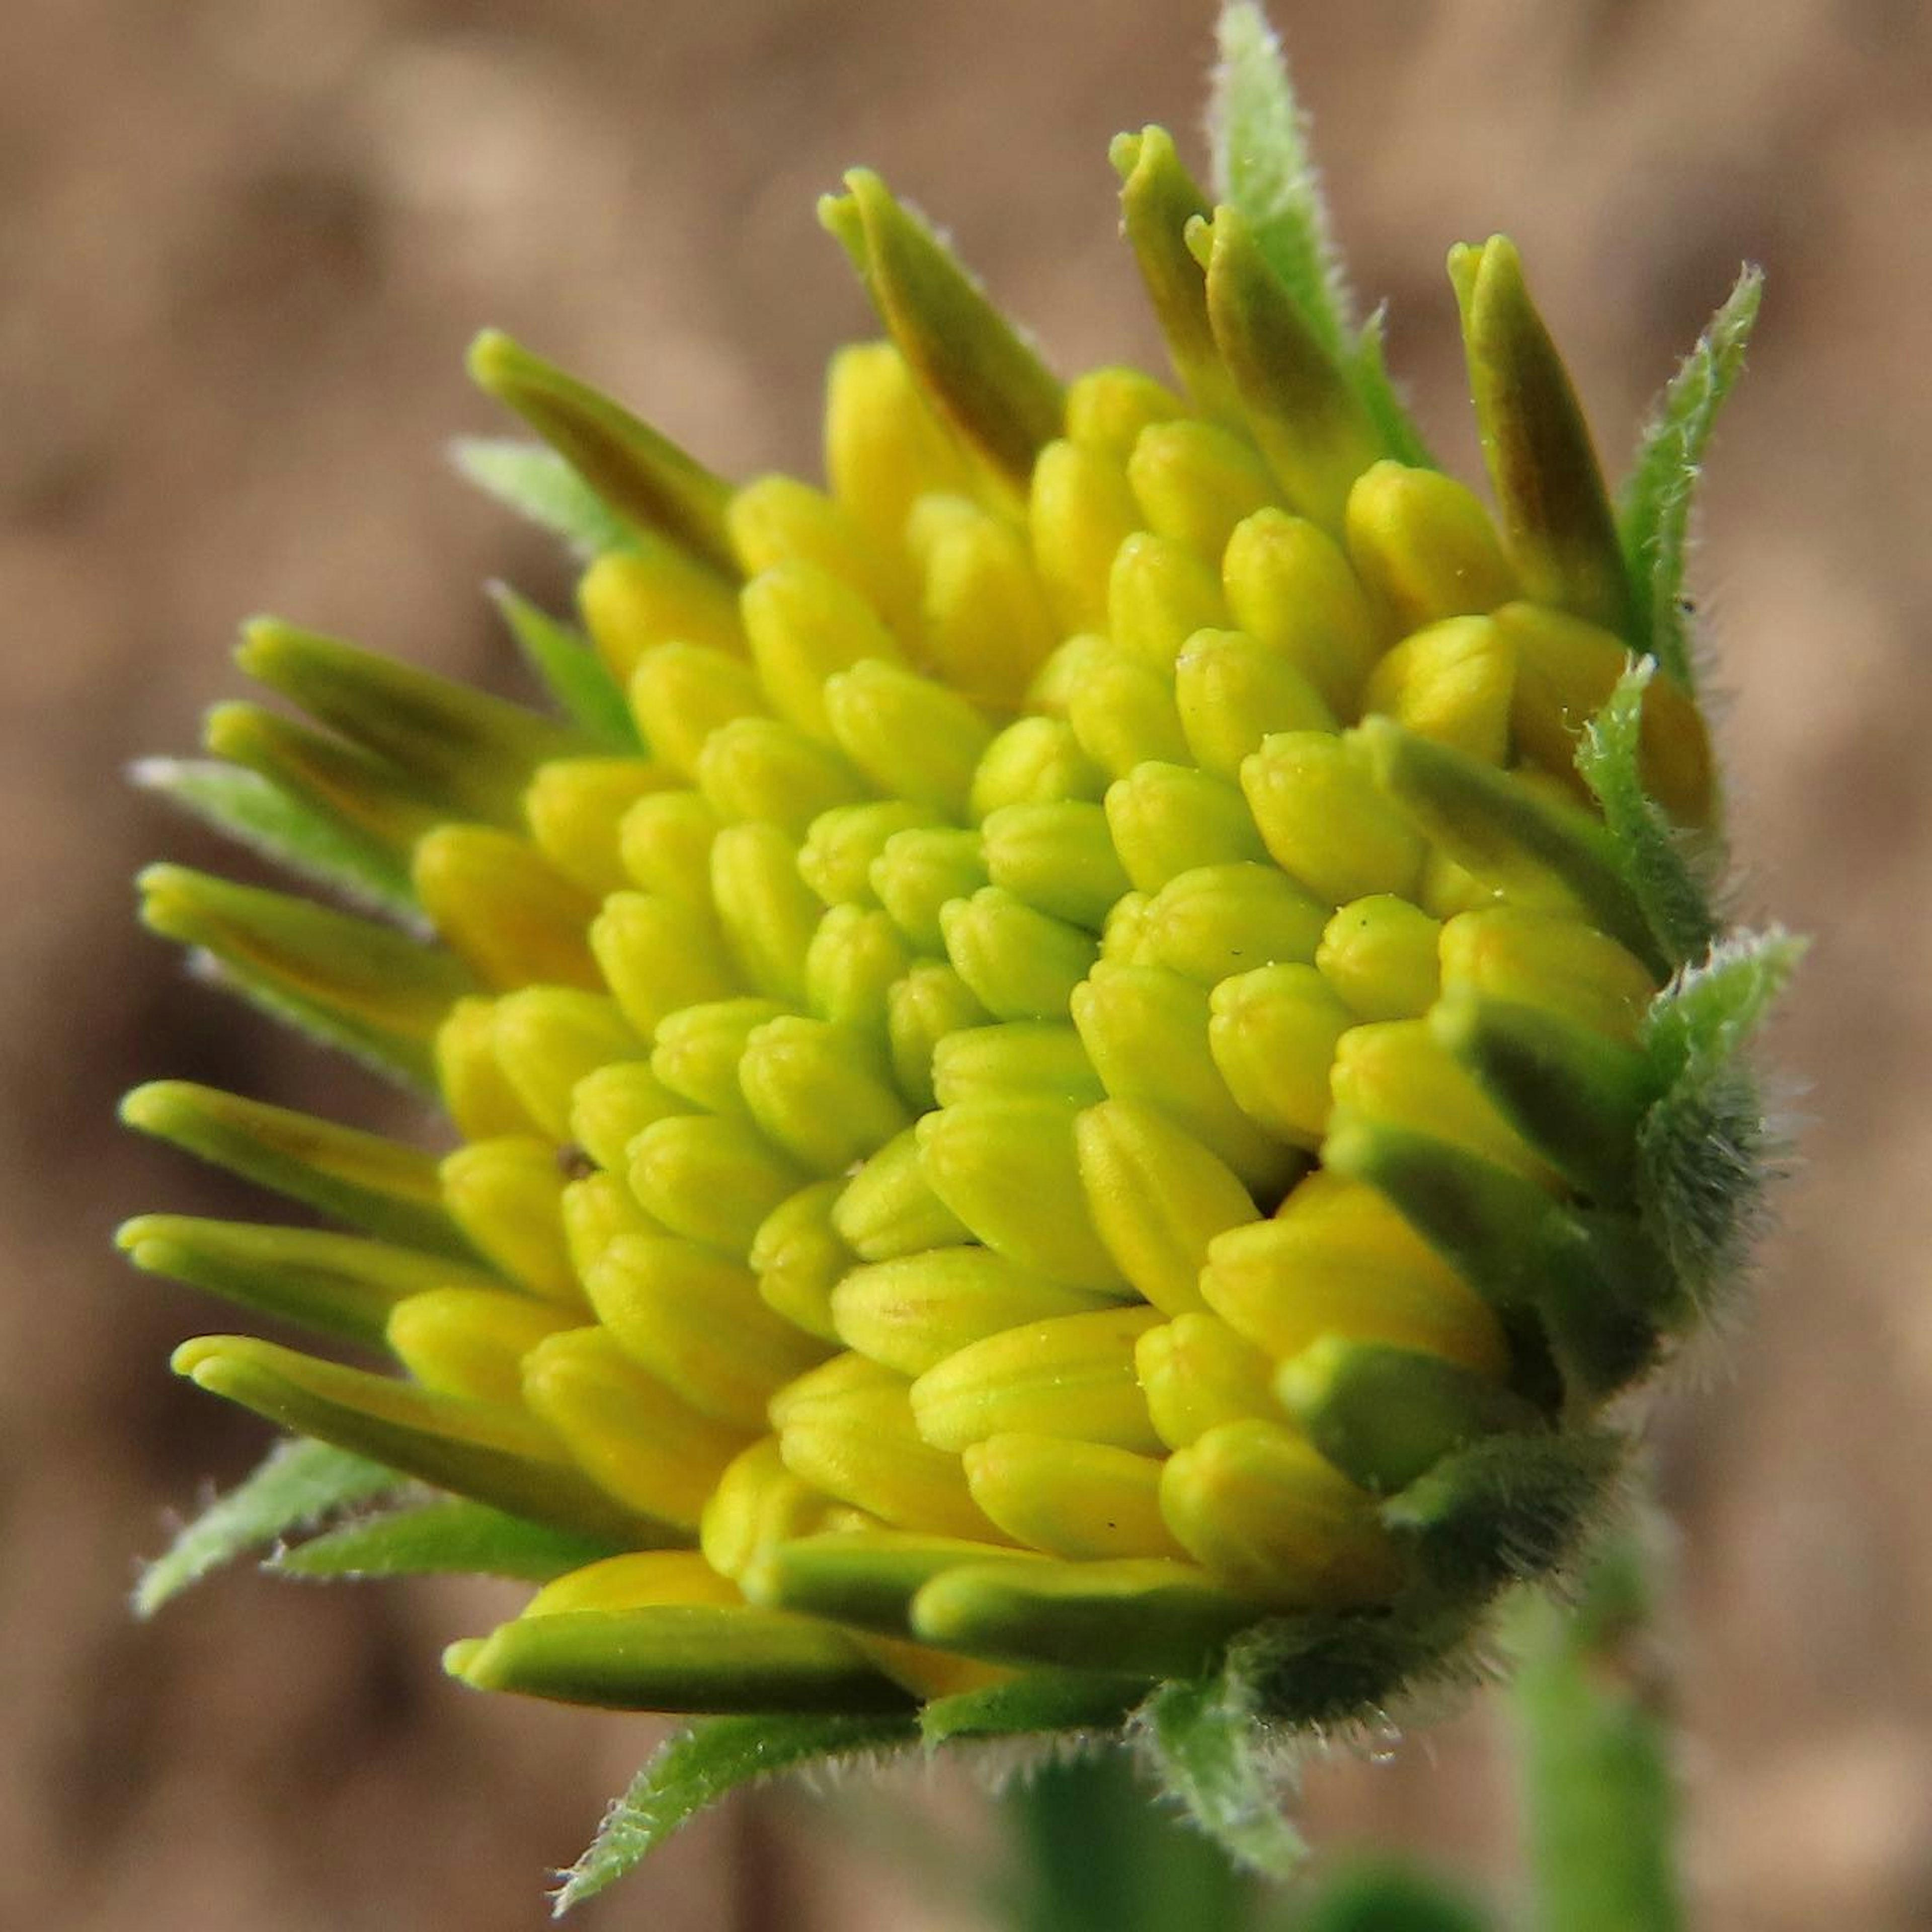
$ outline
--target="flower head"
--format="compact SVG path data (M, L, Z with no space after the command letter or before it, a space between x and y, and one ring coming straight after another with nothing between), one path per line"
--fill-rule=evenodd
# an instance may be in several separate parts
M779 476L728 484L604 398L496 334L478 340L472 370L548 444L473 450L481 480L566 528L590 552L578 598L588 641L508 595L504 611L558 705L529 710L274 621L248 626L242 667L302 716L230 704L209 718L210 763L151 772L177 799L365 902L370 914L161 866L145 877L146 917L260 1004L440 1099L461 1138L447 1156L176 1082L130 1096L128 1120L320 1211L347 1232L143 1216L122 1238L135 1262L394 1360L382 1370L225 1335L186 1344L176 1364L200 1384L353 1457L334 1477L367 1494L370 1462L453 1498L351 1522L283 1561L314 1571L485 1568L542 1582L524 1613L447 1660L469 1683L614 1707L824 1719L802 1745L1113 1724L1144 1704L1157 1749L1191 1715L1329 1724L1361 1716L1456 1654L1504 1584L1561 1564L1613 1484L1622 1443L1604 1412L1691 1328L1733 1262L1762 1135L1736 1048L1789 962L1781 943L1714 944L1718 798L1678 597L1686 484L1755 303L1748 281L1670 394L1619 516L1512 247L1500 238L1450 257L1496 511L1431 464L1342 304L1306 185L1256 166L1294 127L1266 74L1234 76L1229 196L1211 207L1159 128L1117 142L1126 231L1170 346L1178 386L1116 368L1061 383L921 222L866 172L821 209L876 302L886 334L835 358L826 410L826 488ZM279 1529L332 1498L326 1482L250 1526ZM1220 1673L1241 1696L1191 1707L1169 1694Z

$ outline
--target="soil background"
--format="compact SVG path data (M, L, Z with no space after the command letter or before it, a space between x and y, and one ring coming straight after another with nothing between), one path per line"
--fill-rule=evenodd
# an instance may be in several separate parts
M844 260L813 221L813 197L862 159L934 214L1064 369L1156 355L1115 230L1106 138L1151 118L1192 130L1209 47L1208 0L864 4L832 0L12 0L0 18L0 1926L129 1932L506 1932L543 1923L542 1875L574 1855L655 1735L650 1724L476 1697L442 1678L436 1649L503 1607L471 1586L322 1592L231 1574L145 1627L125 1612L134 1556L164 1540L164 1514L252 1464L263 1432L167 1376L167 1348L220 1312L119 1265L108 1231L142 1208L248 1214L248 1200L113 1125L114 1097L138 1078L179 1075L416 1132L392 1098L195 985L131 920L127 879L149 856L224 863L212 844L122 782L137 754L191 750L203 706L238 688L224 655L236 618L258 608L508 687L511 652L477 586L500 575L562 608L568 581L550 548L453 480L442 445L496 422L460 373L469 334L494 322L614 390L728 473L813 466L819 373L832 346L869 326ZM1444 249L1504 227L1518 240L1612 460L1745 256L1771 278L1759 346L1712 464L1696 588L1712 624L1747 916L1775 911L1819 940L1775 1038L1803 1148L1750 1320L1672 1391L1659 1422L1664 1490L1683 1532L1672 1636L1698 1927L1906 1932L1932 1922L1932 759L1927 314L1932 312L1932 13L1913 0L1280 1L1360 290L1393 304L1393 356L1440 448L1472 464ZM903 1816L852 1792L734 1803L580 1920L586 1929L969 1926L904 1851ZM1381 1762L1345 1760L1312 1774L1306 1804L1322 1843L1415 1845L1508 1900L1517 1886L1495 1712L1482 1705ZM967 1786L945 1775L890 1784L886 1799L981 1830Z

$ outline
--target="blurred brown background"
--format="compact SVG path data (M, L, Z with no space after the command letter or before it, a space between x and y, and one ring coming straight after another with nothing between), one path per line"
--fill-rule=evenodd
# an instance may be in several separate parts
M443 439L494 424L460 372L467 334L489 320L608 384L726 471L812 465L818 369L832 344L868 325L812 198L862 158L932 211L1066 368L1152 350L1114 229L1107 136L1152 118L1192 128L1208 48L1210 0L940 0L923 7L827 0L12 0L0 22L0 1924L106 1932L536 1926L544 1869L570 1858L651 1742L646 1726L475 1697L440 1678L436 1650L497 1607L467 1587L321 1593L233 1574L142 1628L124 1610L133 1564L204 1478L238 1476L262 1432L168 1378L166 1348L220 1314L117 1264L106 1232L141 1207L250 1212L242 1198L112 1126L116 1091L165 1072L395 1122L392 1100L199 989L130 921L126 878L147 856L215 856L121 782L130 757L191 748L236 617L257 608L493 679L510 656L475 586L496 574L560 600L557 560L446 472ZM1677 1640L1700 1926L1902 1931L1932 1922L1932 545L1927 544L1932 27L1921 0L1369 0L1278 2L1363 292L1394 302L1394 357L1441 447L1468 460L1444 246L1506 226L1521 244L1611 455L1746 256L1772 278L1754 368L1717 449L1696 584L1714 616L1748 916L1772 908L1820 939L1776 1045L1802 1076L1804 1154L1751 1321L1666 1408L1665 1482L1684 1532ZM788 1796L733 1807L580 1922L699 1928L970 1923L834 1838L826 1808ZM1508 1797L1482 1709L1381 1765L1342 1764L1311 1784L1324 1839L1415 1842L1510 1894Z

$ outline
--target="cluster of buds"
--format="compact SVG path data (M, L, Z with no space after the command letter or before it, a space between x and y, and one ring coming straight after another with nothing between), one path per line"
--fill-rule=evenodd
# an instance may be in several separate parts
M209 718L211 762L153 769L176 799L368 904L368 914L164 866L144 878L147 920L262 1006L438 1097L462 1139L446 1156L178 1082L137 1090L126 1118L353 1232L145 1216L123 1233L134 1262L391 1359L382 1370L228 1335L187 1343L176 1365L200 1384L350 1456L344 1490L426 1484L280 1559L314 1573L470 1566L540 1582L524 1613L446 1659L470 1684L621 1708L867 1720L868 1738L1102 1726L1244 1660L1246 1715L1292 1726L1360 1718L1456 1654L1501 1588L1560 1565L1615 1484L1622 1446L1604 1408L1666 1355L1734 1261L1762 1128L1736 1052L1784 956L1714 945L1714 788L1676 586L1686 480L1749 320L1748 287L1673 389L1620 526L1560 362L1502 239L1450 257L1496 513L1428 460L1303 221L1202 194L1158 128L1118 142L1125 223L1180 382L1109 367L1063 386L920 221L866 172L821 210L876 303L887 337L836 356L826 408L826 490L781 476L728 484L598 393L493 334L471 367L548 445L480 448L471 466L580 542L582 638L512 596L506 614L558 702L530 710L274 621L248 627L242 668L304 716L231 703Z

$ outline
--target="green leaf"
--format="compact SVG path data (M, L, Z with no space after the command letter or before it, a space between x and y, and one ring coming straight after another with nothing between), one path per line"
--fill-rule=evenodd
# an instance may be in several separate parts
M1576 1604L1559 1606L1539 1593L1520 1605L1510 1634L1520 1658L1514 1700L1521 1742L1532 1868L1539 1896L1536 1922L1544 1932L1677 1932L1684 1922L1675 1869L1676 1809L1669 1727L1661 1709L1654 1664L1642 1641L1650 1597L1641 1551L1628 1535L1611 1545L1592 1564Z
M1733 1060L1760 1024L1809 946L1808 940L1774 928L1763 934L1736 934L1716 946L1703 964L1686 970L1653 1002L1646 1017L1646 1049L1663 1082L1675 1082L1694 1064L1712 1065Z
M1142 1708L1136 1721L1150 1753L1156 1782L1236 1864L1280 1880L1292 1876L1305 1862L1309 1848L1280 1810L1279 1780L1266 1761L1251 1688L1240 1672L1227 1670L1205 1680L1176 1680L1162 1685Z
M1605 824L1613 838L1624 880L1666 962L1679 967L1706 952L1717 934L1718 922L1707 892L1690 861L1687 842L1643 788L1638 766L1644 692L1656 669L1655 661L1645 658L1625 670L1605 704L1586 726L1576 755L1576 767L1600 806Z
M1722 404L1738 375L1762 296L1762 272L1748 266L1665 392L1641 442L1636 464L1622 495L1618 514L1619 536L1634 596L1638 642L1688 689L1693 687L1695 669L1682 597L1689 522L1700 464Z
M608 507L563 457L544 444L513 439L463 438L452 443L450 453L456 466L467 479L500 502L562 538L576 556L586 560L605 551L632 548L635 540L632 530Z
M140 760L130 769L133 780L251 850L355 902L414 919L421 914L406 868L390 854L254 771L217 760L156 758Z
M1223 8L1217 26L1219 58L1213 80L1208 116L1215 194L1248 218L1262 256L1292 296L1311 330L1332 356L1344 358L1349 304L1342 271L1306 139L1306 119L1294 95L1280 44L1260 7L1238 0Z
M1706 964L1685 973L1653 1004L1646 1027L1646 1048L1667 1087L1646 1114L1639 1135L1638 1196L1644 1216L1690 1296L1708 1300L1735 1280L1775 1148L1744 1048L1805 950L1804 940L1778 931L1736 936L1714 949Z
M362 1517L274 1556L266 1567L279 1575L320 1580L448 1574L482 1574L539 1583L616 1552L616 1546L515 1516L465 1499L436 1501Z
M334 1510L396 1488L401 1481L395 1472L375 1462L317 1442L298 1438L279 1443L257 1469L238 1486L218 1498L178 1534L166 1554L146 1567L133 1599L136 1614L145 1618L214 1569L286 1534L310 1526Z
M608 1812L591 1846L567 1873L554 1900L557 1916L604 1890L703 1809L742 1785L814 1764L870 1760L917 1742L917 1726L910 1715L729 1716L698 1722L674 1736L653 1756Z
M493 584L490 592L524 657L542 685L567 716L608 748L640 753L644 747L623 693L602 659L574 630L550 616L505 584Z

